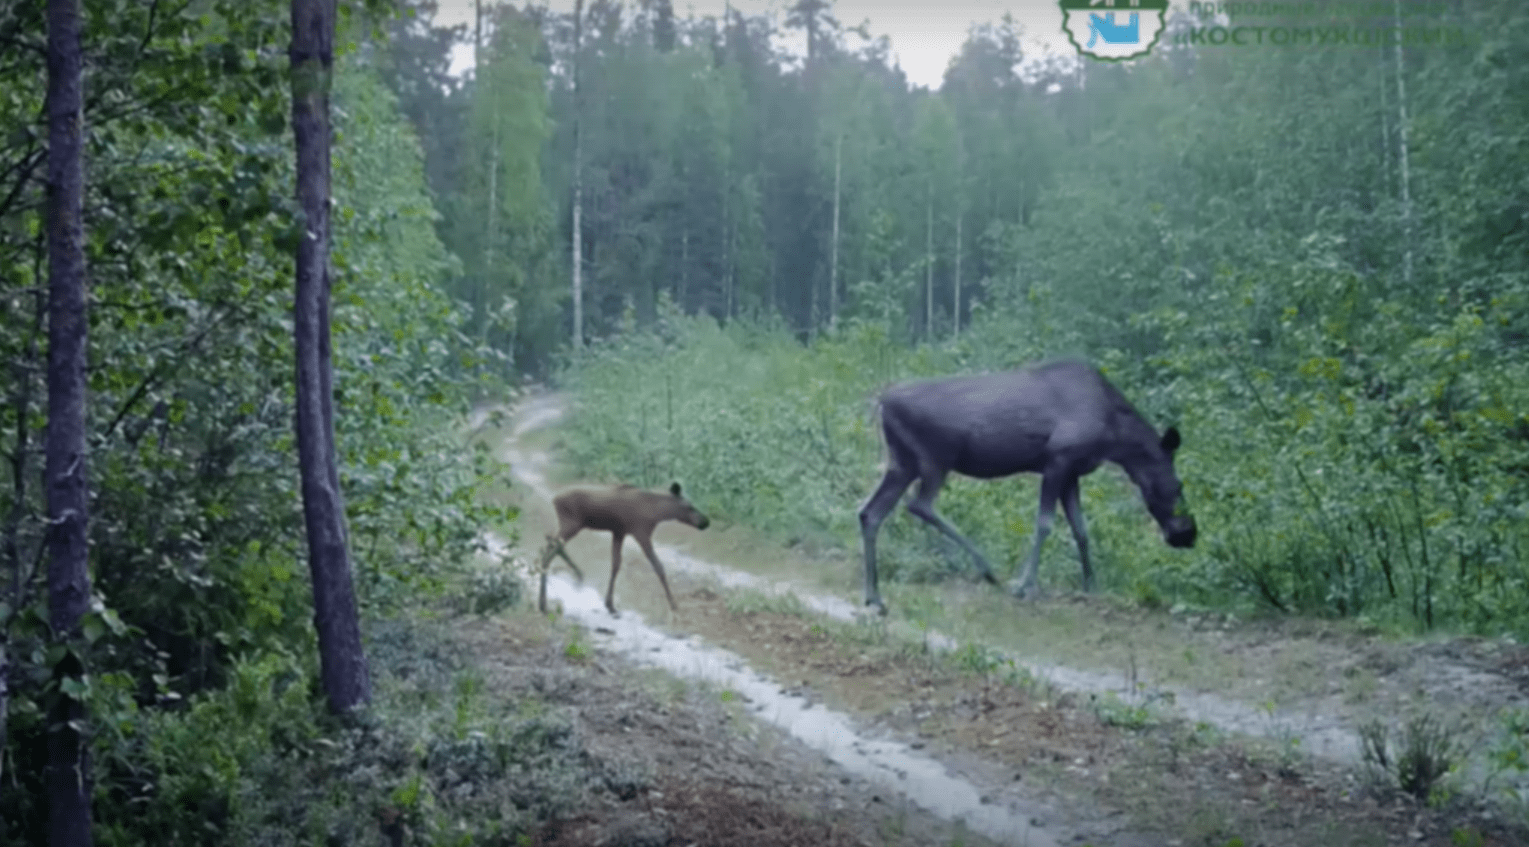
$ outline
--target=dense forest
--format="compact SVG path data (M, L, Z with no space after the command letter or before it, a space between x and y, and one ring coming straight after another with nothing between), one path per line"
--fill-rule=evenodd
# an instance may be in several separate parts
M1150 56L1122 64L1026 54L1012 19L975 25L935 91L909 85L874 23L840 22L828 0L798 0L776 16L679 17L670 0L593 0L569 12L485 1L474 26L439 27L433 1L341 7L333 84L334 422L345 511L368 647L411 669L419 649L398 611L461 589L515 594L469 566L483 525L512 526L513 514L479 495L504 473L485 451L464 451L452 423L525 377L569 387L581 406L567 433L567 457L585 476L657 484L676 478L716 516L825 548L855 549L855 510L876 479L879 446L867 403L877 388L907 376L1001 369L1055 354L1095 360L1155 424L1184 431L1178 468L1203 536L1194 552L1144 546L1136 493L1104 473L1085 487L1105 587L1147 602L1362 618L1401 631L1529 632L1529 13L1507 0L1394 5L1374 26L1434 26L1462 35L1434 42L1235 49L1174 36L1216 24L1176 10ZM0 1L0 448L9 471L0 494L0 784L0 840L44 841L48 715L60 698L89 705L96 840L106 843L289 843L279 832L357 844L376 828L348 797L412 797L457 755L506 756L556 734L531 714L473 736L459 690L454 717L420 719L409 736L365 720L337 727L321 708L294 431L292 257L298 238L285 2L85 3L83 243L89 284L88 404L90 600L77 644L53 637L47 611L49 513L42 479L48 416L47 30L42 2ZM1012 568L1032 530L1033 482L951 484L940 509ZM957 552L911 522L891 521L884 577L934 581L965 570ZM398 715L438 708L452 696L389 678L380 682ZM441 804L440 815L480 826L488 792ZM1071 579L1073 548L1053 540L1042 581ZM472 45L474 69L449 73L456 44ZM59 676L61 657L78 653L88 675ZM804 56L778 46L790 31L805 35ZM338 752L311 755L317 738L338 734ZM438 736L422 765L397 765Z

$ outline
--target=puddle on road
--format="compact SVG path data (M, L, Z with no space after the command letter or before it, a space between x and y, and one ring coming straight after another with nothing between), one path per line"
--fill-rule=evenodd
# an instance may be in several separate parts
M697 639L668 636L645 625L639 613L627 609L613 619L605 609L599 592L590 586L577 586L561 574L553 574L548 581L549 597L562 604L564 614L590 629L597 644L645 665L657 667L686 678L704 681L735 693L756 716L783 729L854 774L896 792L945 819L963 822L967 827L1002 844L1035 847L1056 847L1057 841L1028 822L1049 810L983 802L979 790L967 781L949 775L942 764L898 742L862 739L845 716L817 705L802 696L784 693L779 683L750 669L742 658L724 650L699 644Z
M1206 722L1222 731L1277 740L1299 738L1303 751L1330 760L1351 764L1361 760L1357 734L1332 713L1322 714L1323 703L1308 704L1306 709L1262 708L1204 693L1168 686L1160 688L1135 684L1124 673L1098 672L1047 663L999 652L1000 656L1060 690L1084 694L1113 695L1129 703L1165 701L1190 720ZM807 608L839 620L851 621L863 612L859 606L843 598L805 593L797 587L700 560L670 545L656 545L659 557L676 572L712 579L728 588L746 588L777 595L794 594ZM510 464L513 475L547 501L555 494L547 482L545 468L549 460L546 454L521 452L514 444L520 436L555 422L565 410L556 397L542 394L519 407L519 419L503 449L502 458ZM948 651L960 646L954 638L931 629L924 633L931 648ZM558 574L549 581L549 594L558 579L569 590L574 586ZM598 613L604 615L603 605L596 603Z

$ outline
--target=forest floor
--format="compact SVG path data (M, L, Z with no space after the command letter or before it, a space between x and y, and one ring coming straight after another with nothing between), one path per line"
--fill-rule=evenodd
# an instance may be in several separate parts
M567 545L589 581L580 587L563 568L548 581L554 615L524 608L464 626L504 697L536 696L572 711L591 750L654 776L638 791L601 793L581 814L548 827L537 843L552 845L984 844L1251 847L1420 844L1456 847L1529 844L1524 804L1503 798L1519 772L1492 773L1491 754L1516 742L1503 734L1501 714L1529 706L1529 650L1507 641L1466 638L1398 640L1348 623L1279 617L1251 620L1147 608L1107 596L1056 593L1025 603L978 582L881 586L891 611L885 619L858 613L859 566L850 553L785 547L743 527L692 528L665 523L654 538L680 610L671 617L656 578L635 544L628 543L616 589L617 618L600 605L609 574L609 536L587 531ZM512 466L524 557L552 525L548 493L569 481L557 465L557 423L568 398L542 393L475 428ZM1395 773L1406 752L1405 729L1421 717L1441 728L1452 768L1421 801L1396 788ZM1389 729L1390 784L1364 764L1359 729L1373 720ZM688 492L704 510L704 492Z

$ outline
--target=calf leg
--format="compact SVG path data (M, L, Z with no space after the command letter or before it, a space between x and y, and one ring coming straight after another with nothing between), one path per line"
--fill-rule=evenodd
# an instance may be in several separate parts
M1072 479L1062 492L1062 502L1065 515L1071 527L1077 545L1081 563L1083 586L1086 592L1093 590L1093 575L1090 563L1086 523L1080 506L1080 483L1078 479Z
M1040 494L1040 502L1033 545L1025 563L1021 578L1009 587L1014 596L1025 597L1037 589L1037 577L1038 561L1042 545L1050 532L1059 495L1064 486L1060 476L1047 473L1043 476Z
M574 561L566 550L564 543L567 539L556 536L548 536L550 550L545 561L550 562L553 557L561 557L582 584L584 578L582 570Z
M609 584L605 600L605 606L612 616L617 616L613 601L614 588L621 563L622 548L624 541L624 533L618 531L612 533L612 564Z
M996 584L996 579L988 562L972 543L944 518L934 511L933 503L945 480L946 472L924 473L921 478L918 492L908 508L911 513L933 526L960 545L971 555L979 569L982 577L988 582Z
M634 534L635 537L658 577L665 593L671 612L677 612L677 607L670 591L664 570L654 551L649 535Z
M899 499L913 480L913 475L894 463L889 466L877 488L860 509L859 513L864 555L864 603L868 606L876 606L883 615L886 611L878 590L876 564L876 538L881 524L895 507Z
M538 610L545 615L546 609L546 588L552 560L557 557L561 557L573 571L581 584L584 579L582 571L567 552L564 543L581 530L575 525L570 533L547 536L547 545L544 549L537 568L539 577Z

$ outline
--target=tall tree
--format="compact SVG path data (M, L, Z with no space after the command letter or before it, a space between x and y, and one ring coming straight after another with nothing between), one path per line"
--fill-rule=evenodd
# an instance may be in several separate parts
M48 419L45 450L45 482L49 527L49 619L55 640L67 646L52 672L58 686L49 717L48 747L49 843L55 847L91 845L91 771L88 747L82 730L89 717L81 695L85 687L80 625L90 602L86 420L87 309L83 223L83 85L80 0L50 0L48 7L48 151L47 155L49 304L48 317Z
M839 254L842 157L842 147L843 137L842 133L835 136L834 147L834 180L832 222L830 253L829 298L827 325L830 330L836 329L839 309L838 296L838 276Z
M294 324L297 366L296 431L322 679L330 710L340 715L371 701L370 681L361 639L335 448L330 327L330 190L331 182L330 91L332 82L336 0L291 0L292 35L290 52L293 125L297 160L297 195L302 210L295 257L296 285Z
M573 308L572 342L575 350L581 350L583 346L582 249L582 220L581 125L580 61L583 9L582 0L575 0L572 69L573 120L572 191L571 281Z
M1404 284L1410 286L1412 280L1413 260L1412 203L1410 189L1407 100L1405 84L1405 64L1403 59L1401 23L1400 0L1394 0L1393 6L1395 25L1394 52L1397 90L1397 126L1401 208L1404 244L1402 273Z

